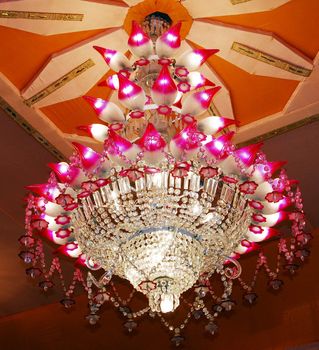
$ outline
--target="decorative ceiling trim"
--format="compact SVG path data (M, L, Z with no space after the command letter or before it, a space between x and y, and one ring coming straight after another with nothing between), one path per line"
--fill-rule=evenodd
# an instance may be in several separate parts
M91 59L89 59L84 62L69 72L64 75L60 78L49 85L44 89L40 91L28 99L24 100L25 104L30 107L31 106L36 103L48 96L54 92L86 71L95 65L94 61Z
M261 51L240 43L238 42L234 42L231 49L243 55L273 66L289 72L294 74L306 77L310 76L312 70L295 65L286 61L265 53Z
M0 18L12 19L45 20L69 21L82 21L84 16L84 14L74 13L61 13L39 12L21 11L5 10L0 10Z
M275 129L263 134L243 142L237 144L238 147L243 147L247 145L262 142L270 139L277 136L287 133L291 131L309 124L311 124L319 121L319 114L317 114L304 119L303 119L291 124Z
M34 138L53 155L59 160L64 162L65 158L60 151L55 148L49 141L34 128L17 112L1 97L0 98L0 108L12 119L30 135Z
M247 2L251 1L253 0L230 0L232 4L232 5L236 5Z

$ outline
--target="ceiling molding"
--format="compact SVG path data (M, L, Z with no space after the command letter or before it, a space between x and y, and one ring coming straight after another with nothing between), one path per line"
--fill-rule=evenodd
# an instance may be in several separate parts
M31 108L26 105L21 97L18 89L0 72L0 95L4 101L8 104L14 113L18 114L33 128L38 131L41 136L45 141L49 143L59 151L63 155L67 157L71 155L73 151L73 147L68 141L64 139L63 133L57 128L55 124L46 117L40 110L35 108Z
M20 11L4 10L0 10L0 18L11 19L16 19L39 20L43 20L66 21L82 21L84 16L83 14L75 13L62 13L44 12L40 12Z
M309 124L311 124L319 121L319 114L317 114L304 119L303 119L291 124L273 130L267 133L258 136L247 140L237 144L238 147L243 147L247 145L262 142L277 136L287 133L291 131Z
M36 103L45 98L71 81L95 65L94 61L91 59L87 60L70 71L62 76L58 79L34 95L24 101L25 102L27 106L31 106Z

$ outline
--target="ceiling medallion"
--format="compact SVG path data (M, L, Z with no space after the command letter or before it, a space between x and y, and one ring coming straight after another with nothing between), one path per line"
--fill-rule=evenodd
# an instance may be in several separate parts
M208 115L207 111L214 96L221 89L197 71L207 58L219 51L214 49L196 49L185 52L175 58L181 44L180 32L181 22L171 26L169 16L159 13L147 16L142 27L134 21L128 41L129 49L136 58L133 63L123 54L108 48L95 47L115 74L100 84L117 91L119 104L89 96L83 96L104 123L80 127L103 144L103 152L99 153L81 144L74 143L75 151L68 163L49 164L53 171L46 184L30 185L26 211L26 234L19 239L25 248L19 255L30 267L25 271L33 278L40 278L39 287L46 291L54 286L53 276L56 271L65 294L61 302L68 309L75 303L73 296L76 282L82 285L88 294L90 310L86 320L93 325L99 321L98 310L106 303L112 303L125 319L124 326L129 333L137 327L137 320L146 314L158 318L172 333L172 342L178 346L184 339L181 333L191 318L207 320L206 331L213 334L217 331L216 318L223 312L229 311L236 305L231 296L234 280L244 291L244 301L252 305L257 299L254 287L258 273L263 267L269 276L269 288L277 290L284 284L280 278L281 270L294 272L309 253L305 246L312 236L304 231L305 223L301 195L296 182L288 178L281 162L269 162L260 150L262 144L255 144L237 150L231 142L234 132L228 130L235 120ZM57 254L48 267L42 243L44 237L60 245L56 252L76 259L74 276L68 288L64 279L61 264ZM259 249L255 275L252 283L246 283L240 276L242 268L238 260L240 256ZM259 243L270 238L278 238L276 269L272 271ZM184 321L176 327L165 318L166 313L179 312L179 304L189 307ZM124 300L114 275L130 282L133 292ZM129 306L136 293L145 295L145 306L135 311ZM291 229L280 232L276 225L282 222ZM218 282L223 292L217 292Z

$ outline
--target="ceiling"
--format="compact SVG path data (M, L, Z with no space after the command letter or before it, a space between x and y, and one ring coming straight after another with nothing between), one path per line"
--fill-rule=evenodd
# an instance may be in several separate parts
M211 80L223 87L214 100L214 107L219 114L237 121L237 141L242 142L318 114L319 109L317 84L319 79L317 54L319 47L319 42L312 39L319 36L318 26L319 14L317 0L220 0L216 1L196 0L177 1L173 0L116 0L74 1L53 0L42 2L34 0L2 1L0 5L0 38L1 42L0 65L0 94L11 107L20 114L63 154L68 155L73 151L69 141L80 141L94 146L94 142L76 128L80 125L87 125L98 121L92 109L80 96L86 94L98 97L116 99L107 88L97 87L97 83L111 73L102 58L91 46L98 45L111 48L123 52L127 52L126 39L133 19L140 22L149 14L155 11L167 12L174 22L182 21L182 35L186 40L182 46L183 50L192 47L220 48L220 52L209 60L202 68L202 72Z
M216 107L239 122L237 142L242 142L284 127L287 132L265 141L264 150L270 160L288 160L287 169L290 177L300 180L309 227L319 227L317 175L319 171L317 152L319 148L319 122L307 123L308 118L319 113L317 53L319 48L319 42L312 39L318 36L319 5L317 0L250 0L233 4L230 0L142 1L63 1L53 0L45 1L0 1L0 95L6 103L8 114L0 108L1 131L0 144L1 165L5 165L0 178L0 285L0 336L2 349L61 348L86 349L91 341L90 349L111 348L152 349L165 349L169 347L167 334L157 322L142 322L136 337L124 336L121 326L122 321L113 310L105 310L101 325L94 330L89 329L84 319L86 312L86 301L80 296L75 311L65 315L56 301L60 298L57 291L45 296L23 273L24 265L18 261L18 237L23 234L24 204L25 185L45 182L48 175L46 164L57 159L9 117L14 111L25 119L34 129L25 126L38 140L41 135L63 154L68 156L72 149L69 141L78 140L92 144L76 127L98 121L95 115L79 96L85 94L110 98L110 91L96 86L108 72L104 63L91 47L96 40L124 52L126 48L119 38L126 38L130 19L142 20L144 16L157 10L169 13L174 21L183 20L182 34L191 46L222 47L221 54L210 60L204 70L214 80L223 85L224 91L215 101ZM204 349L208 346L218 350L233 348L255 350L257 344L263 350L282 350L318 341L319 290L318 269L319 246L315 239L310 260L295 279L286 279L283 291L275 296L264 288L266 281L262 275L258 286L259 300L254 308L243 307L238 293L238 306L231 316L220 318L220 333L213 339L203 335L203 324L198 325L192 322L186 333L186 349ZM313 71L309 77L302 77L238 53L223 44L224 40L230 45L236 41L280 59ZM54 20L3 18L3 11L14 11L85 14L99 19L70 23ZM90 58L95 65L30 107L23 102ZM244 259L243 264L251 266L257 257L253 255ZM291 130L287 125L297 123L307 125ZM65 269L72 269L72 263L67 261Z

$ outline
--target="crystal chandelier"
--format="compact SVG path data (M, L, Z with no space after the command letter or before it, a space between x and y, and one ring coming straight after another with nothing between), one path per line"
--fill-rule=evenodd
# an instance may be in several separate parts
M257 297L253 290L256 279L250 284L243 281L238 257L261 247L258 243L271 238L278 238L278 263L275 271L270 270L266 257L261 250L258 256L255 277L263 266L268 274L270 288L279 289L283 282L279 279L281 258L285 261L284 269L294 273L298 266L296 260L302 261L309 254L305 246L312 236L304 231L305 223L300 192L295 181L289 180L283 168L284 162L269 162L260 150L261 143L236 149L231 142L234 132L230 130L235 121L210 114L211 101L220 88L203 76L198 70L207 59L218 51L214 49L193 49L175 57L181 45L180 22L172 26L169 16L157 12L148 16L141 26L133 21L128 46L135 59L130 59L121 53L107 48L95 47L115 73L100 84L116 91L121 108L114 102L88 96L83 96L104 123L80 127L103 145L102 153L74 142L75 152L69 161L49 165L53 170L47 183L30 186L26 211L26 234L19 239L25 248L19 255L30 267L25 271L32 277L42 277L38 285L45 291L54 286L52 277L56 270L61 280L65 296L60 302L67 308L74 304L73 294L76 283L80 283L88 293L90 312L87 318L91 325L99 320L98 312L104 303L111 301L126 319L125 328L131 332L137 325L136 320L146 314L156 317L173 333L172 341L178 346L183 340L181 332L193 315L196 320L202 316L209 320L205 330L213 334L217 331L215 320L221 312L230 310L235 304L231 297L234 280L244 289L244 300L252 305ZM75 270L70 287L66 287L58 254L54 257L49 268L45 256L42 241L43 236L60 245L56 252L76 259ZM182 302L191 308L185 319L178 327L171 326L163 314L175 311ZM119 296L114 275L129 281L134 288L126 301ZM135 293L144 293L148 304L140 311L132 311L128 306ZM224 289L219 297L214 291L214 286L219 278ZM283 221L290 230L273 228Z

